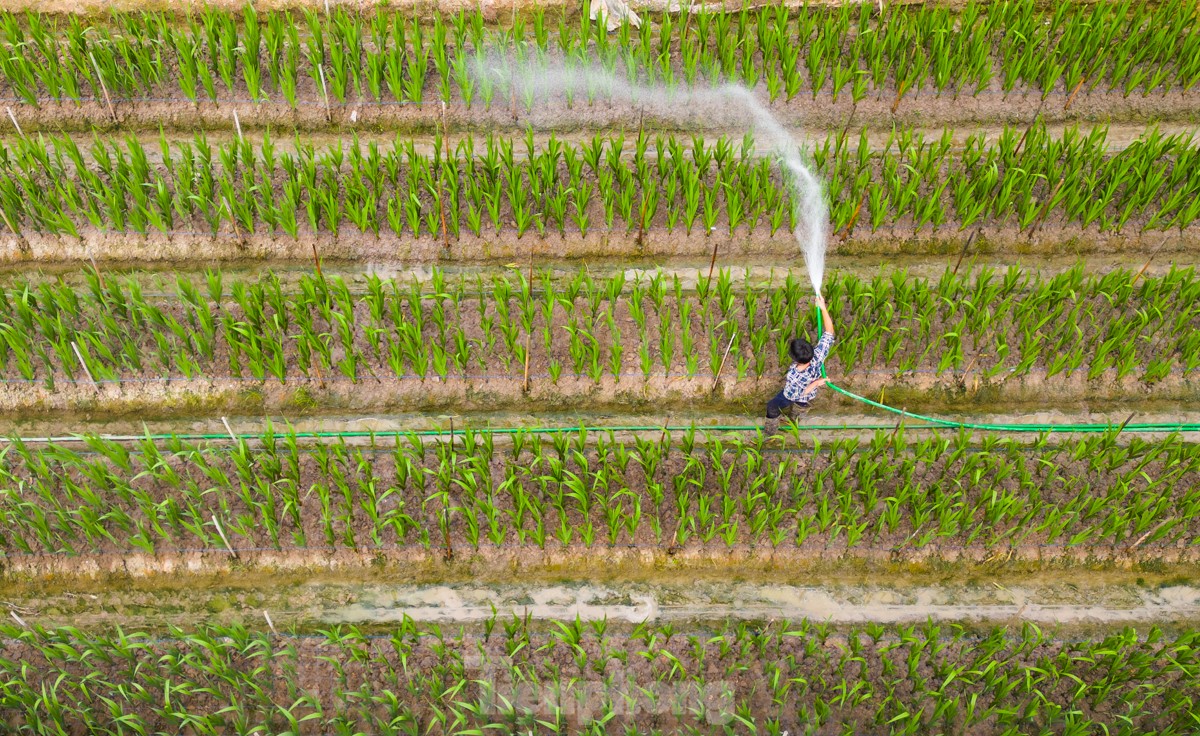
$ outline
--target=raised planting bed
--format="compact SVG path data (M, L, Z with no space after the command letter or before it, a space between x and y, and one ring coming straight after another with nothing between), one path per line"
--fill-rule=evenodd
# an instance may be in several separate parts
M1198 661L1196 633L1122 632L1067 641L1032 626L971 631L957 625L883 626L873 624L841 630L813 622L622 625L605 621L556 622L554 628L533 624L526 618L495 616L479 627L451 629L409 622L375 631L337 625L310 637L249 630L241 626L174 629L164 637L124 631L87 633L72 628L28 630L10 624L1 627L0 662L7 685L0 699L0 715L10 728L100 731L117 719L125 729L143 732L240 732L446 734L495 729L504 733L631 733L825 732L925 733L937 730L989 734L1069 728L1120 733L1185 732L1193 723Z
M278 151L271 139L207 138L80 142L69 135L16 139L0 149L6 175L0 182L0 210L4 223L0 259L16 263L101 260L142 261L336 258L458 262L578 256L772 256L795 260L801 251L792 232L801 225L799 197L768 146L759 151L752 136L737 140L640 132L570 140L493 136L460 139L455 147L398 138L391 146L338 140L319 149L297 141ZM1200 147L1188 134L1167 135L1153 129L1111 151L1104 128L1051 130L1041 124L993 133L900 129L880 142L863 131L827 134L809 152L829 208L831 254L960 253L967 238L974 253L1130 253L1197 250L1200 207Z
M764 401L788 365L787 342L797 334L815 338L808 284L790 273L767 284L718 271L687 291L678 275L656 273L593 279L585 269L567 281L548 271L535 272L532 285L524 271L457 277L434 271L431 281L367 278L352 285L339 278L304 277L285 289L272 274L256 284L238 280L227 289L219 271L202 282L182 276L165 284L86 272L86 288L43 280L0 288L0 400L7 411L146 411L163 402L165 414L226 407L365 408L377 400L390 410L526 406L661 401L664 409L698 401L714 406ZM955 273L948 268L937 281L907 277L903 270L871 279L850 275L831 276L823 287L839 334L827 371L848 388L966 405L1005 402L1119 401L1122 396L1189 403L1196 397L1194 372L1200 363L1200 282L1191 268L1148 277L1119 269L1099 276L1077 268L1048 277L1013 269Z
M832 9L771 7L730 12L700 5L691 14L649 13L639 30L626 24L613 34L576 11L534 9L498 26L484 18L484 7L420 18L392 11L272 12L207 10L187 18L159 12L116 14L96 24L36 14L0 17L6 62L0 69L3 89L26 128L108 125L154 128L163 123L190 128L198 122L231 124L235 108L247 124L413 126L434 127L445 101L457 118L511 124L523 114L542 123L572 126L591 123L590 102L609 93L612 82L670 89L740 83L752 88L760 99L787 111L791 122L840 125L850 116L888 126L896 119L939 123L966 120L1090 119L1113 114L1140 119L1166 114L1193 118L1197 106L1190 92L1200 77L1200 42L1191 5L1180 0L1155 4L1067 3L1044 10L1033 0L1001 4L971 2L960 8L892 3L881 16L869 2ZM647 96L621 91L622 119L636 120ZM591 73L568 84L570 74Z
M810 442L799 433L775 435L688 430L618 438L611 432L473 432L435 439L408 433L314 440L270 432L256 441L153 439L124 443L86 435L82 444L31 444L9 438L0 467L7 493L0 500L0 542L7 574L80 575L119 572L142 574L254 564L293 567L432 560L537 566L559 564L575 555L618 561L633 556L724 559L730 569L817 559L1087 562L1194 562L1200 554L1200 447L1174 435L1118 440L1119 428L1074 439L1009 439L986 433L910 433L899 427L861 439Z

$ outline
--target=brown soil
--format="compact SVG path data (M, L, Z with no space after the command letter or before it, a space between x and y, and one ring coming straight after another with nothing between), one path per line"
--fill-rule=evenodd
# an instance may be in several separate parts
M321 150L340 143L347 152L358 142L359 149L365 151L371 143L385 151L396 143L396 131L386 130L355 129L352 135L336 130L307 132L303 138L303 144ZM1077 122L1045 125L1048 137L1060 141L1067 130L1079 130L1087 134L1094 126L1103 125L1106 129L1105 142L1109 152L1120 152L1146 135L1148 128L1146 124ZM196 132L184 130L155 130L129 134L140 142L149 163L156 166L162 163L160 140L165 139L170 146L194 143ZM596 135L613 136L626 130L622 127L615 129L592 129L572 131L534 131L533 136L535 151L544 151L549 140L576 145L589 144ZM952 129L951 152L963 151L968 137L981 135L986 143L992 144L1004 133L1005 126L971 126ZM846 128L823 129L806 126L792 135L801 146L808 148L842 132ZM440 138L429 135L414 134L404 137L405 143L412 141L416 153L431 157L437 148L444 145ZM1156 123L1155 127L1163 136L1194 135L1199 132L1196 124L1178 123ZM867 129L867 142L871 151L882 151L888 145L892 129ZM205 139L214 146L227 145L238 138L236 130L215 129L204 131ZM94 161L91 145L95 142L92 133L63 133L74 139L85 161ZM276 131L270 140L277 153L296 153L296 138L281 136ZM709 139L721 137L739 141L745 130L740 128L716 129L710 128L704 136ZM937 139L946 131L944 127L914 127L907 129L927 140ZM447 138L453 151L461 141L476 138L474 133L451 130ZM673 129L663 123L652 131L656 135L690 135L694 130L681 128ZM266 136L262 130L244 130L241 138L259 147ZM514 161L526 160L529 156L523 145L513 150ZM10 146L18 137L13 130L11 135L0 134L0 142ZM620 151L621 160L631 160L635 152L632 147ZM657 161L657 151L651 146L645 154L648 161Z
M757 418L761 405L780 386L780 377L723 377L714 389L712 377L661 376L627 375L618 380L606 375L597 382L587 377L576 378L567 371L554 383L543 367L531 373L528 394L519 367L513 374L474 378L420 379L366 378L354 383L342 376L317 379L290 379L286 384L225 378L156 380L138 379L122 384L58 383L52 391L41 384L0 384L0 408L11 421L38 419L53 415L85 419L136 417L141 419L184 418L211 414L297 416L315 411L353 413L425 412L452 415L531 408L539 412L576 411L623 414L656 410L663 413L724 412ZM1182 409L1197 407L1198 380L1173 374L1149 388L1135 378L1089 381L1080 374L1045 379L1043 372L1001 381L984 379L978 374L924 374L858 373L836 382L849 391L924 413L1038 410L1128 406L1143 415L1154 403ZM828 391L822 398L823 411L830 422L842 422L863 409L859 403Z
M107 587L125 578L151 578L157 576L264 574L304 572L371 570L390 579L463 580L504 580L516 574L555 577L620 579L614 570L678 576L717 574L731 578L795 579L807 573L828 574L832 568L862 571L972 575L1001 573L1011 566L1024 571L1047 569L1170 571L1174 565L1190 572L1200 560L1200 548L1145 546L1131 550L1128 545L1075 547L1060 545L1030 545L998 550L980 546L909 549L900 554L891 548L863 545L848 550L844 547L780 548L741 546L721 549L604 547L548 550L487 548L462 550L450 561L439 551L414 547L356 552L348 550L239 550L236 558L226 551L145 554L133 553L73 556L43 555L2 558L3 575L10 583L34 578L51 587L89 579Z
M700 233L701 225L689 237L681 225L672 234L658 228L639 235L620 230L563 236L548 228L543 238L531 231L519 239L513 231L475 236L464 229L459 239L451 238L447 249L440 237L398 238L386 233L378 237L346 227L336 238L325 232L315 237L302 231L298 240L286 236L218 234L107 233L84 227L81 238L28 232L18 240L9 233L0 236L0 263L26 265L115 261L125 264L189 263L219 261L233 265L263 262L312 263L314 245L321 257L349 261L419 263L501 263L572 259L704 258L717 251L720 265L748 258L777 258L779 268L800 266L803 257L794 237L784 227L773 236L765 225L751 232L741 227L732 239L719 226L711 238ZM1108 233L1057 222L1052 215L1035 234L1020 233L1018 226L983 226L971 246L971 255L1043 256L1142 255L1157 251L1160 260L1167 261L1175 254L1188 261L1200 251L1200 223L1181 231ZM957 256L963 249L964 235L951 225L936 231L927 226L917 233L910 224L899 223L870 234L869 225L857 227L851 238L835 237L828 245L829 256Z
M1044 123L1169 121L1195 123L1200 113L1198 91L1123 95L1118 92L1080 92L1065 110L1068 93L1059 89L1043 101L1040 93L1017 91L1006 95L998 87L970 97L928 93L905 96L893 114L895 95L886 92L864 98L857 106L847 93L835 102L829 94L770 103L770 110L786 128L839 130L851 127L965 127L969 124L1025 124L1039 117ZM326 107L322 97L300 98L295 109L284 101L255 103L250 101L190 102L175 90L178 101L114 101L113 111L103 101L47 102L38 108L15 102L12 110L24 131L109 129L157 131L161 127L172 130L233 130L235 110L243 130L270 126L274 129L394 131L434 133L443 124L441 104L381 104L367 99ZM469 109L456 100L446 108L446 124L452 128L469 131L522 131L530 125L539 130L576 131L614 128L635 129L640 125L703 132L752 127L739 110L693 110L668 102L635 104L598 99L591 105L581 92L571 107L560 101L537 100L531 112L519 103L515 115L507 102L497 99L489 110L479 101ZM7 118L1 124L6 131L15 132Z

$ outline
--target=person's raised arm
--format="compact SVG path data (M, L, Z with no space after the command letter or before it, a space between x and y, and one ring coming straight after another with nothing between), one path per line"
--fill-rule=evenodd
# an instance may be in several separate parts
M819 293L816 297L816 304L822 316L824 334L834 334L834 326L826 305L824 298Z

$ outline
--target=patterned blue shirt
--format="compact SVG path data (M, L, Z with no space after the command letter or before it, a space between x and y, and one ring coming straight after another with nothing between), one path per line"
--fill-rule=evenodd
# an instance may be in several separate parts
M788 372L783 392L786 399L795 403L808 404L815 398L817 392L816 388L809 389L810 385L821 378L821 368L834 342L834 334L826 332L814 347L812 360L803 368L794 363Z

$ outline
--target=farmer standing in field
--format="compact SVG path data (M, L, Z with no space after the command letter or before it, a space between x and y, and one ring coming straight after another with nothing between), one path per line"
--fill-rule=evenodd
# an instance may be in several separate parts
M807 408L815 397L818 389L828 382L821 375L822 366L835 339L833 324L822 296L818 294L815 300L823 321L823 334L815 346L804 338L793 338L789 345L789 354L794 362L787 374L784 388L767 403L765 431L769 434L777 430L782 412L793 405Z

